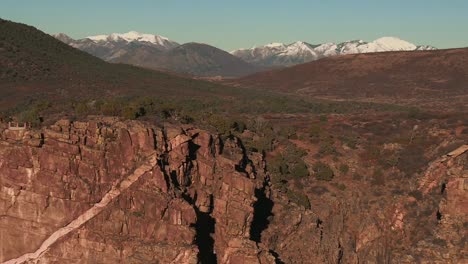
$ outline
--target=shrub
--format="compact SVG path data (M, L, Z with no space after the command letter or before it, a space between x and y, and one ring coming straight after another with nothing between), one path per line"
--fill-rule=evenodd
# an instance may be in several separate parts
M363 176L357 173L354 173L352 179L353 177L353 180L359 181L363 179Z
M342 183L337 183L339 184L335 184L335 187L342 191L344 191L346 189L346 185Z
M190 117L192 116L187 115L183 115L180 119L180 122L183 124L190 124L194 122L194 118Z
M356 138L354 137L348 137L344 136L340 138L342 142L350 148L352 149L356 149L357 147L357 142L358 142Z
M320 162L315 163L313 167L313 170L317 179L320 180L327 181L331 181L334 177L334 173L332 169L326 164L322 162L318 161Z
M246 145L249 150L255 152L259 152L261 153L271 151L273 150L273 139L269 137L260 137L259 139L253 140L247 145Z
M341 164L339 168L340 172L343 174L347 174L349 170L349 166L346 164Z
M322 138L319 144L318 156L321 157L329 155L336 154L337 152L335 147L333 138L329 137L325 137L327 138Z
M312 124L308 129L308 133L311 140L311 141L315 143L316 142L319 140L322 134L322 130L320 126L316 124Z
M329 192L329 191L325 186L321 186L317 185L319 186L312 186L310 190L311 190L311 192L320 196L324 194Z
M302 206L306 209L308 210L312 208L311 207L310 201L306 195L301 193L290 190L288 190L287 195L288 199L292 202L300 206Z
M107 100L109 101L104 101L100 106L100 110L101 114L111 116L117 116L120 114L121 104L119 103L115 100Z
M234 123L233 123L231 128L235 130L234 131L240 132L240 133L244 132L247 128L247 126L244 122L240 121L234 121Z
M29 123L32 125L30 126L36 127L40 125L42 121L42 119L39 114L36 110L32 109L33 110L27 110L20 113L17 117L17 118L19 122L24 122Z
M320 122L324 123L328 122L328 117L325 115L321 115L319 118Z
M371 183L374 185L385 185L385 179L383 171L379 168L380 169L375 169L373 174L373 178Z
M420 201L418 200L422 200L423 196L422 192L418 190L414 190L414 191L409 192L409 195L413 197L417 200Z
M136 217L140 217L138 218L143 217L145 216L145 213L140 211L134 211L136 212L132 212L132 215Z
M122 117L127 120L127 119L132 120L137 118L138 117L138 113L133 107L127 106L122 111Z
M232 127L233 129L233 122L230 120L222 116L217 114L214 114L210 116L206 120L208 124L216 129L218 133L222 134L223 135L229 135L231 132Z
M90 110L89 106L84 102L78 102L78 103L74 105L75 114L78 116L85 116L89 114Z
M296 163L291 165L289 171L292 176L296 178L303 178L309 176L309 172L307 166L305 162L301 160L300 160Z

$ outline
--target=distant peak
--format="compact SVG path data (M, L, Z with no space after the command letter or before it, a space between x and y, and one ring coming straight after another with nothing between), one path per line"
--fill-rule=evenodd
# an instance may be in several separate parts
M405 41L401 39L402 38L391 36L383 36L385 37L381 37L375 40L376 41Z
M56 34L52 34L53 37L63 42L68 43L73 41L75 40L64 33L58 33Z
M267 44L263 47L271 47L269 48L280 47L285 46L285 44L281 43L276 43L275 42Z
M52 34L52 36L57 37L68 37L69 39L69 36L64 33L59 33L55 34Z
M107 41L123 41L130 42L134 41L147 42L160 45L164 45L168 43L175 43L167 38L159 35L150 34L142 33L135 31L130 31L126 33L114 33L107 35L99 35L86 37L96 42Z
M397 37L381 37L381 38L374 40L372 43L386 49L393 50L414 50L418 47L412 43L409 42L401 39Z
M293 43L289 45L292 46L304 46L309 47L311 44L308 43L303 41L295 41L297 42L293 42Z

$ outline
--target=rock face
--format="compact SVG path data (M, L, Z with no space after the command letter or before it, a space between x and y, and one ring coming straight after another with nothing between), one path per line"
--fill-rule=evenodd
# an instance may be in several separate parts
M295 204L286 196L270 184L266 164L261 154L246 152L240 140L235 137L222 138L197 128L172 126L158 127L135 121L121 122L112 118L97 118L87 122L73 122L62 120L40 131L20 130L15 131L0 126L0 262L15 263L302 263L465 263L468 255L466 244L468 215L468 190L467 186L468 149L465 145L430 163L424 172L405 182L412 186L412 194L387 196L373 200L366 194L372 187L363 182L359 189L350 188L338 193L320 195L306 191L313 209L307 209Z
M434 207L433 218L437 220L437 225L434 229L433 236L419 241L415 247L410 248L400 256L398 256L399 263L413 263L422 260L430 259L434 263L466 263L468 259L467 241L468 233L467 225L468 219L468 145L464 145L433 162L430 165L419 181L419 190L427 196L436 197ZM414 227L414 224L409 223L408 226L404 221L407 215L403 213L401 214L402 224L398 227L408 233ZM427 224L423 220L423 224Z
M262 232L261 239L263 245L276 255L281 263L301 263L305 260L311 260L310 263L467 263L468 253L466 245L468 216L468 189L466 184L468 176L468 145L464 145L430 163L422 173L410 181L414 188L410 195L395 195L391 198L382 193L378 202L368 200L368 187L363 183L360 190L355 189L330 196L322 195L317 199L309 192L312 210L306 210L291 204L276 192L273 198L272 217L267 229Z
M73 122L62 120L48 128L36 132L3 130L0 145L0 235L2 242L0 246L0 262L11 260L36 251L55 232L85 214L99 207L100 212L62 237L35 258L27 260L42 263L197 263L274 263L274 258L266 251L261 250L254 241L250 240L250 229L254 216L255 190L262 188L265 181L264 165L260 155L247 156L240 141L235 138L223 140L204 131L190 128L183 129L174 127L156 128L133 122L123 123L110 118L86 122ZM148 171L140 171L144 164L149 167ZM116 190L122 190L118 195L114 195Z

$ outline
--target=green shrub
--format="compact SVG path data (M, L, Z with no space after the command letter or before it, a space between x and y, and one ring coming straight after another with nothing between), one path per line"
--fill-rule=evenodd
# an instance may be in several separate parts
M312 124L308 129L308 133L310 138L313 143L317 142L320 138L322 134L322 130L320 126L316 124Z
M103 102L99 105L100 109L99 109L102 115L112 116L116 116L120 115L120 110L122 105L116 100L108 100Z
M374 170L373 177L371 183L374 185L378 185L382 186L385 185L385 179L383 171L379 168Z
M328 117L325 115L321 115L319 118L320 122L324 123L328 122Z
M332 169L326 164L322 162L318 161L320 162L315 163L313 167L313 170L315 174L315 177L319 180L327 181L331 181L334 177L334 173Z
M288 190L287 195L288 199L292 202L300 206L302 206L306 209L308 210L312 208L311 207L310 201L306 195L301 193L290 190Z
M356 138L354 137L353 137L344 136L340 138L342 142L343 143L348 146L348 147L352 149L356 149L357 148L357 144L358 142Z
M346 164L341 164L339 168L340 172L343 174L347 174L349 170L349 166Z
M132 212L132 215L136 217L140 217L138 218L143 217L145 216L145 213L140 211L134 211L136 212Z
M352 180L361 181L363 178L363 176L357 173L354 173L352 178L354 179Z
M328 155L337 154L336 148L335 148L333 139L329 138L327 139L321 140L319 144L318 156L321 157L327 156Z
M296 178L304 178L308 176L309 176L309 172L307 166L305 162L301 160L298 160L297 162L290 165L290 167L289 171L292 176Z
M183 115L180 119L180 122L183 124L190 124L194 122L194 118L190 117L192 116L187 115Z
M292 144L288 145L283 153L277 155L273 157L267 157L267 166L268 170L271 174L272 179L272 183L278 188L282 188L281 185L285 185L289 180L294 179L300 179L309 176L309 171L307 166L302 157L308 153L302 149L296 147Z
M423 194L422 192L418 190L414 190L414 191L409 192L409 195L413 197L417 200L419 201L423 199Z
M87 103L85 102L79 102L74 105L75 116L76 115L82 117L88 115L90 113L90 109Z
M138 112L133 107L127 106L122 110L122 117L127 120L132 120L137 118L138 116Z
M335 187L342 191L344 191L346 189L346 185L342 183L339 183L335 184Z
M233 122L227 118L217 114L214 114L210 116L206 120L208 124L209 125L215 128L218 133L224 135L229 135L233 126Z
M27 110L20 113L17 117L18 121L22 123L23 122L29 123L32 125L30 126L36 127L40 125L42 121L42 119L38 112L34 109L30 110Z
M234 122L231 126L231 127L234 131L242 133L243 132L247 129L247 125L244 122L240 121L234 121Z
M272 151L273 149L273 139L269 137L260 137L260 138L253 140L247 145L248 150L255 152L260 152L260 153Z

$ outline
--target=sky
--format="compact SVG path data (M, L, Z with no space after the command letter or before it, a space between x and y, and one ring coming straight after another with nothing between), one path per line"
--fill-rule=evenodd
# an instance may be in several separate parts
M193 42L203 42L229 51L239 48L247 48L273 42L289 43L300 40L313 44L359 39L370 41L385 36L395 36L419 45L432 45L439 48L468 47L468 0L394 0L390 1L376 0L243 0L127 0L0 0L0 18L32 25L47 33L65 33L75 39L93 35L133 31L162 35L180 43Z

